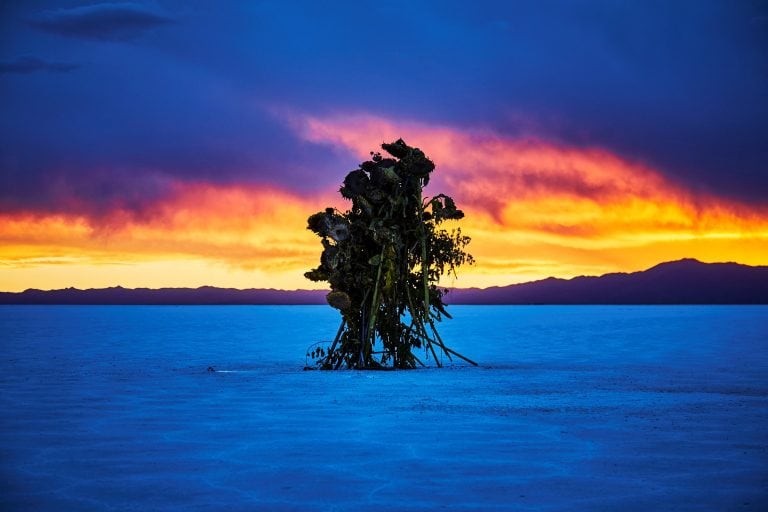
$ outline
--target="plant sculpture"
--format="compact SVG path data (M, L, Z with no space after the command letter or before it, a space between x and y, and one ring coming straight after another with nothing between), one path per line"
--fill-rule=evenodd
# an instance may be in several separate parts
M328 281L331 291L327 296L328 303L341 312L342 322L335 339L328 348L316 343L307 354L322 369L352 368L356 369L413 368L423 363L414 353L414 348L423 350L441 367L438 352L450 359L454 356L475 363L446 346L437 331L435 322L449 316L442 298L448 290L438 287L438 279L445 273L455 274L456 268L465 263L473 264L473 257L463 250L471 240L458 229L447 231L441 227L444 221L461 219L464 215L451 198L443 193L427 199L422 195L435 165L419 148L410 147L401 139L381 147L392 157L384 157L379 153L371 153L371 158L347 175L340 190L341 195L352 202L352 208L344 213L330 207L309 217L308 228L322 238L323 249L319 266L304 275L312 281Z

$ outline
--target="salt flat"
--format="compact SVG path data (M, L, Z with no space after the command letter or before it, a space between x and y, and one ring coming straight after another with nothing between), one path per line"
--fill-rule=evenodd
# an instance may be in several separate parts
M562 307L454 306L455 320L444 322L440 331L451 346L481 363L479 369L462 365L401 372L302 372L306 345L333 336L337 327L335 311L322 307L0 307L3 371L0 375L0 503L2 510L605 510L766 510L768 504L768 306Z

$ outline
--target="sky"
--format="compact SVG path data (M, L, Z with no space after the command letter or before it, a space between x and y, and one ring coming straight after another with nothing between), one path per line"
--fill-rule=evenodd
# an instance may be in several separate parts
M399 138L422 149L438 165L426 194L451 194L467 216L459 223L477 263L442 284L461 287L502 285L545 278L635 271L681 257L768 265L768 1L613 1L195 2L168 2L0 1L0 290L106 287L219 286L241 288L314 288L302 274L317 265L322 245L306 228L306 217L328 206L348 208L337 192L343 178L382 143Z

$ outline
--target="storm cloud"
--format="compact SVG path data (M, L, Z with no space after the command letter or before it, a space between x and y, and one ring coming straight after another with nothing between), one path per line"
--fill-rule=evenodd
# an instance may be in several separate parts
M17 73L22 74L33 73L38 71L61 72L69 72L78 68L79 64L59 62L50 62L34 57L27 56L20 57L12 61L0 61L0 74L10 74Z
M52 10L46 10L35 15L29 20L29 24L34 27L47 32L59 35L77 38L100 40L129 40L138 36L143 32L154 27L167 24L173 22L171 18L143 4L124 2L126 3L106 3L87 5L71 8L64 8Z
M359 157L334 145L304 141L286 125L284 111L323 118L351 113L487 133L503 139L535 138L549 143L604 150L630 161L650 166L681 186L753 205L765 205L768 194L768 78L766 5L758 2L472 2L396 3L362 2L346 5L262 3L190 4L171 0L160 3L98 3L65 8L18 4L4 9L0 58L7 67L0 88L0 208L65 208L118 204L142 205L141 197L162 194L168 183L196 181L274 185L304 193L336 187L341 177L357 163ZM75 73L33 73L66 62L86 63ZM15 61L17 55L46 55L39 61Z

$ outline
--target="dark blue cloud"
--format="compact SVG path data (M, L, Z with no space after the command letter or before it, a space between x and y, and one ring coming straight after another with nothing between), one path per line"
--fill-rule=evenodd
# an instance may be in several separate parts
M768 198L768 179L764 164L768 157L768 25L760 21L768 12L766 3L701 1L689 2L455 2L445 1L429 3L358 3L338 7L306 2L301 10L277 2L206 14L206 23L228 29L208 34L205 47L188 57L246 87L258 89L265 99L319 113L341 109L371 111L395 118L409 118L466 126L486 126L509 135L530 133L572 144L601 146L632 159L644 161L687 185L754 202ZM190 32L176 42L179 54L195 43ZM195 32L208 30L199 24Z
M307 190L336 183L355 159L301 141L267 111L273 106L313 114L355 111L463 127L487 127L505 135L536 135L570 144L598 146L647 163L684 185L763 205L768 194L768 22L768 7L762 2L480 1L301 3L271 2L190 3L168 0L160 4L102 4L56 8L44 1L7 8L0 20L0 60L11 61L17 55L44 55L52 62L83 62L77 73L38 73L5 75L0 86L0 207L26 203L57 208L76 196L107 205L123 199L132 204L163 189L163 184L176 179L263 182ZM145 32L134 44L101 44L97 41L134 37ZM36 20L36 31L25 21Z
M79 65L74 63L54 62L45 61L35 57L28 56L24 57L20 57L12 61L0 61L0 74L13 73L27 74L39 71L60 72L69 72L79 67Z
M171 18L143 4L124 2L119 3L103 3L51 10L47 10L37 14L29 20L30 25L46 32L70 37L99 40L129 40L136 37L148 29L173 22Z

